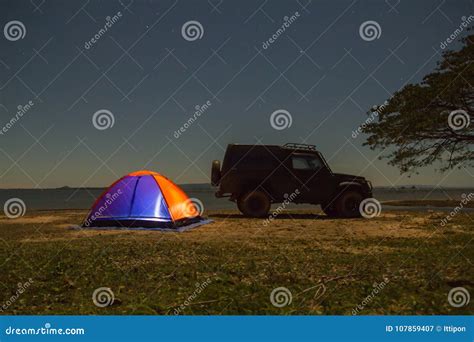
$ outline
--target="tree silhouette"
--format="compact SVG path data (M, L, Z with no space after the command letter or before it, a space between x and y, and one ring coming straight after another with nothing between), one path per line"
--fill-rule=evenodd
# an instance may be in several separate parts
M474 34L461 39L462 47L459 51L446 51L442 54L442 58L433 72L425 76L420 84L409 84L399 91L383 105L373 108L370 113L377 113L376 120L365 125L361 131L369 135L364 145L368 145L372 149L385 149L382 158L389 158L389 164L399 167L401 173L412 172L418 168L435 163L440 165L439 169L443 171L466 164L471 164L474 159L474 153L471 148L474 143L474 124L469 125L474 116Z

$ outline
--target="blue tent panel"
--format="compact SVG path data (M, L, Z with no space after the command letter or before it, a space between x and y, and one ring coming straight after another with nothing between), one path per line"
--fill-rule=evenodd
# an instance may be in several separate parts
M147 218L155 218L171 220L170 214L165 202L161 191L156 181L153 176L141 176L136 187L132 210L130 216L132 217Z
M97 202L91 210L91 214L98 218L121 218L128 217L130 213L132 200L133 200L135 188L138 178L136 177L125 177L108 189L108 191Z

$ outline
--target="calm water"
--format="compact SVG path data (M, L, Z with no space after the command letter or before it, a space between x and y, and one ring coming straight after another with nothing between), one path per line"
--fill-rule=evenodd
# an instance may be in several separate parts
M61 209L89 209L97 197L102 193L103 189L98 188L88 189L76 189L66 188L64 189L18 189L0 190L0 203L3 203L9 199L15 197L23 200L28 210ZM374 197L380 201L395 200L420 200L424 199L435 200L460 200L462 194L467 194L474 191L474 189L433 189L429 188L415 189L400 189L374 188ZM219 199L214 197L214 191L209 186L203 185L183 185L182 187L190 197L195 197L202 201L206 210L236 209L235 204L224 198ZM301 205L297 208L309 208L312 206L306 205Z

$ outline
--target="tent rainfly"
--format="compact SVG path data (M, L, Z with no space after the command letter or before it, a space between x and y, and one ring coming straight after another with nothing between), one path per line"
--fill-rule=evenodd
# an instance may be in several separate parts
M136 171L124 176L108 187L94 203L87 217L81 226L85 228L131 228L177 230L184 230L211 222L201 217L202 205L199 201L191 200L181 188L164 176L152 171Z

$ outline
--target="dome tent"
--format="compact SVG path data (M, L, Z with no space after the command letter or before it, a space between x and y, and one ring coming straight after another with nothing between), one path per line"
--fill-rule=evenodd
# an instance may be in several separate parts
M149 171L135 171L119 179L105 190L94 203L82 226L84 228L102 228L113 227L159 229L184 230L210 222L200 216L200 206L189 198L182 189L167 178L155 172Z

